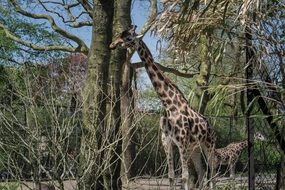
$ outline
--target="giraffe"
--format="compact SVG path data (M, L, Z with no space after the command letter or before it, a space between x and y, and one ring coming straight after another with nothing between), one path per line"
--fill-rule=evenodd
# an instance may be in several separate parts
M235 173L235 165L243 149L244 149L248 146L248 142L247 140L243 140L245 141L231 143L225 147L223 148L221 148L215 149L214 156L214 166L213 166L215 170L222 165L228 165L228 167L230 171L230 177L234 177ZM264 141L265 139L263 135L259 133L255 133L254 136L254 140Z
M171 189L174 189L174 177L175 179L173 161L173 145L177 145L180 157L182 172L182 183L185 190L190 188L190 183L188 167L188 162L190 157L195 160L200 160L201 150L203 150L209 161L215 148L215 135L212 128L203 116L190 107L187 100L175 84L159 70L157 66L155 65L153 57L150 51L146 45L142 40L142 36L138 36L135 31L136 26L133 26L128 30L123 31L110 45L110 49L114 49L119 46L125 48L134 48L137 52L144 65L148 75L157 94L165 110L165 113L160 122L162 134L162 144L163 144L167 159L168 171L168 176ZM202 167L195 165L196 170ZM202 171L198 171L198 175L201 175Z

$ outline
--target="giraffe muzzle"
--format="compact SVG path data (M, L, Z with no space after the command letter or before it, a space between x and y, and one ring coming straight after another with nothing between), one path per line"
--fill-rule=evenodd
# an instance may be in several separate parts
M109 49L113 50L116 49L117 45L117 43L116 45L113 41L109 46Z
M115 40L109 45L109 48L113 50L114 49L116 49L118 45L123 43L124 41L120 38L119 38Z

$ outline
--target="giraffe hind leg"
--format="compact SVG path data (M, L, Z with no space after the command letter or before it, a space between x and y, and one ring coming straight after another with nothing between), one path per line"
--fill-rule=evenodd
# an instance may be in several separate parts
M196 149L193 151L194 152L190 154L196 171L198 176L198 180L196 184L196 188L197 187L197 185L200 190L203 186L203 180L205 172L203 168L202 164L201 160L202 162L201 154L202 154L200 150L201 149Z
M209 168L209 171L210 173L208 177L209 177L210 190L211 189L214 187L215 183L215 178L217 177L216 170L215 158L214 151L214 145L213 145L209 147L203 146L202 147L206 157L207 164Z

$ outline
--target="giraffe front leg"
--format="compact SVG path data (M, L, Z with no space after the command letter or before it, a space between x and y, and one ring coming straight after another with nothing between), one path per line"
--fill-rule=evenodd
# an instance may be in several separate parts
M213 189L216 184L217 172L216 173L217 167L216 168L215 164L211 163L213 164L209 164L210 170L210 189Z
M174 171L173 152L173 145L170 139L163 133L162 134L162 142L166 155L168 170L168 176L170 184L170 188L173 189L174 189L174 180L175 176Z
M166 117L162 116L160 119L160 126L162 133L162 137L161 135L162 141L162 143L164 148L165 154L166 152L168 171L168 176L170 185L170 189L174 189L174 180L175 176L174 171L173 152L173 146L171 138L167 135L170 133L169 128L171 128L167 125L170 125Z
M188 158L186 152L186 148L184 147L177 146L179 147L180 159L181 159L182 175L182 185L184 186L184 190L189 190L190 187L189 186L190 182L189 179L188 162Z
M208 149L206 153L207 159L208 164L210 172L209 178L210 184L209 182L210 186L210 189L213 189L215 185L216 181L217 174L216 172L217 168L217 164L215 160L216 159L214 153L213 153L214 151L210 149Z
M235 176L235 164L231 164L230 167L230 178L234 178Z

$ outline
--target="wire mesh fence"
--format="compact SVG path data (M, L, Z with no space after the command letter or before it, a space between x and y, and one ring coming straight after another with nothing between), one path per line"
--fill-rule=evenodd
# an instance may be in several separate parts
M58 180L52 175L60 175L64 185L65 180L72 180L73 185L77 183L78 172L80 169L78 151L80 147L80 140L83 131L80 126L82 125L81 114L70 116L70 107L63 106L47 108L52 105L45 105L45 107L40 106L37 108L38 112L38 118L40 113L46 116L46 110L55 111L51 116L56 117L62 121L58 123L50 123L51 119L38 120L38 127L45 129L43 133L33 134L32 137L39 142L30 142L39 145L25 152L18 151L27 159L31 159L36 158L40 168L37 170L43 172L39 175L40 181L51 180ZM156 113L143 113L137 112L138 119L133 126L133 136L130 143L132 147L132 156L130 184L130 189L169 189L169 184L167 177L167 165L164 151L161 144L159 125L159 120L160 114ZM255 185L256 189L277 189L279 186L280 167L283 160L272 131L267 125L263 117L253 117L255 131L264 135L265 141L255 141L254 145L255 171ZM247 133L245 125L245 117L219 116L206 116L216 132L217 139L216 144L217 148L222 148L233 142L239 142L247 139ZM216 189L247 189L248 185L248 153L246 147L241 153L236 164L234 177L230 177L229 166L221 166L216 177ZM33 169L33 164L14 153L8 156L14 157L14 165L7 170L1 172L1 180L36 180L32 177ZM14 132L18 137L27 138L33 130L21 132L21 130L28 130L22 124L28 121L24 120L25 113L22 111L13 116L20 116L13 126L7 126L2 129L2 147L4 146L5 138L9 136L3 129L11 130L16 127L19 131L19 133ZM177 189L181 189L181 170L178 151L175 149L174 158L175 163L176 185ZM10 117L11 113L9 110L2 110L2 119ZM39 151L37 155L29 155L29 151ZM25 110L25 105L19 105L19 110ZM13 141L6 145L13 147ZM15 173L15 169L20 169L20 173ZM1 125L8 125L8 120L6 124L2 121ZM79 107L76 113L81 113ZM15 166L21 166L21 168L12 168ZM22 117L23 121L18 120Z
M255 132L261 133L266 138L262 141L254 140L254 167L255 171L254 175L255 187L257 189L277 189L279 185L278 176L278 171L280 168L280 164L282 161L281 153L272 131L262 117L253 117ZM167 167L163 150L160 141L160 133L157 126L153 126L154 120L157 120L158 116L154 114L146 119L142 120L142 124L138 128L142 131L138 134L142 134L144 130L149 132L149 138L145 141L149 144L145 148L144 152L137 154L137 158L134 163L135 172L137 175L133 177L139 185L141 178L141 185L145 185L146 177L150 181L149 187L154 187L157 182L159 185L159 179L162 179L162 187L168 184L163 179L167 178ZM214 127L217 137L216 148L222 148L231 143L247 141L247 133L245 123L245 117L219 116L207 116L208 120ZM244 148L236 163L235 170L235 175L230 177L229 165L221 166L218 171L219 175L217 177L217 189L247 189L249 181L248 174L248 160L249 156L247 148ZM177 178L180 178L181 169L179 163L179 154L175 152L176 174ZM137 146L145 146L144 142L138 140ZM147 124L148 120L152 124ZM156 179L156 183L151 182Z
M82 182L83 176L95 171L98 176L109 172L111 160L115 148L122 139L126 138L126 134L120 132L118 136L112 137L114 128L112 122L107 123L103 130L96 128L84 128L83 123L82 98L76 95L72 88L66 88L65 80L40 77L30 76L32 80L25 80L6 94L6 99L1 100L0 109L0 169L2 181L9 180L20 181L24 180L39 181L58 181L63 188L65 180L71 180L76 183ZM168 188L166 157L161 142L161 135L159 127L159 121L160 113L146 111L134 110L135 117L129 130L131 137L129 141L130 150L130 181L145 183L140 187L152 186L157 189ZM255 170L255 181L256 189L275 189L279 182L280 170L283 160L272 130L262 116L252 116L255 131L264 135L265 141L255 141L254 146ZM214 128L217 138L216 144L217 148L222 148L233 142L238 142L247 139L247 135L244 116L205 116ZM236 164L234 178L229 178L229 166L220 166L217 179L217 188L247 188L248 178L248 160L249 156L245 148L241 154ZM181 186L181 170L178 151L175 149L174 157L177 186ZM98 149L96 142L92 141L98 133L102 139L102 146ZM98 159L98 155L102 155L104 161L98 165L94 160ZM112 112L106 114L106 118L111 118ZM120 162L124 164L124 158L120 158ZM90 136L89 142L84 138ZM70 81L78 86L76 82ZM28 89L23 89L24 85ZM76 92L81 91L77 88Z

